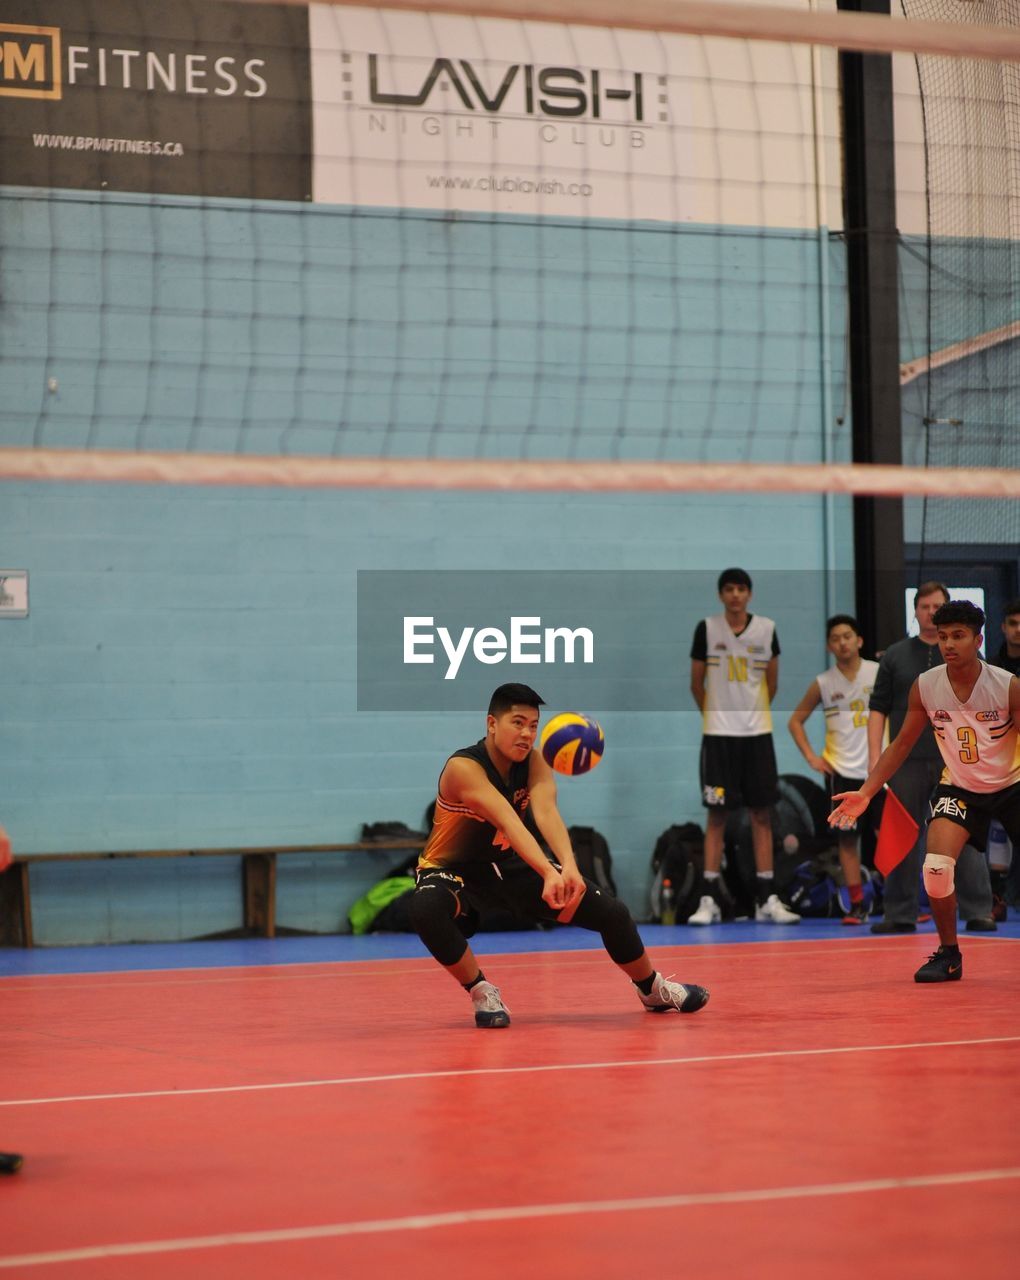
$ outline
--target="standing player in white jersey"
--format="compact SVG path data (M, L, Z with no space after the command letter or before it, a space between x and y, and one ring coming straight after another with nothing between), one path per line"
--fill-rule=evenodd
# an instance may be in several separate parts
M946 768L931 795L923 874L941 945L914 976L921 983L952 981L962 978L962 957L957 943L954 881L956 860L967 843L983 851L990 821L997 818L1015 843L1020 837L1020 680L1007 671L984 663L979 656L985 618L983 611L967 602L952 602L942 605L933 616L944 665L920 674L910 689L906 717L894 741L885 749L861 789L834 797L841 802L828 821L836 827L847 830L906 757L927 723L931 724Z
M718 576L718 591L725 613L703 620L695 630L691 652L691 692L704 719L700 772L703 803L707 810L704 888L699 904L687 923L706 926L721 920L719 883L727 812L746 806L750 815L756 872L756 920L786 925L799 923L800 917L788 909L774 893L772 808L778 797L778 780L772 732L771 703L777 689L779 645L773 620L748 612L752 589L751 577L742 569L731 567Z
M789 731L809 766L824 776L830 797L837 793L858 789L867 775L868 755L867 721L869 701L878 669L878 662L860 657L863 640L857 620L849 614L838 614L826 621L827 647L837 664L815 678L794 710L788 723ZM850 900L850 907L842 922L847 925L860 925L866 921L868 912L864 900L858 838L858 823L838 833L839 857ZM826 736L822 755L813 750L804 728L805 722L820 703L823 708ZM868 821L870 814L865 813L860 826Z

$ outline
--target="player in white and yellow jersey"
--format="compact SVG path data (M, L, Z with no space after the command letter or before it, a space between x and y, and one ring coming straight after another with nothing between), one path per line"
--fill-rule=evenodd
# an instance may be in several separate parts
M829 818L831 825L846 830L901 764L928 722L932 727L946 768L930 799L924 878L941 945L914 976L919 983L951 981L962 978L962 960L956 933L955 863L967 842L983 851L991 818L997 818L1015 843L1020 837L1020 679L979 659L985 613L968 602L949 602L933 615L944 665L922 673L911 687L906 715L896 739L885 750L860 789L834 797L842 802Z
M837 614L826 621L827 647L837 664L815 678L794 710L788 723L790 733L810 767L823 775L830 796L860 787L867 775L868 755L867 721L869 701L878 668L878 662L860 657L863 640L857 620L849 614ZM848 925L864 924L868 914L864 898L858 837L858 823L838 833L839 856L850 899L850 907L842 922ZM813 750L804 727L805 722L820 704L824 712L826 737L821 756ZM870 809L862 818L860 827L870 820Z
M800 919L774 893L771 809L779 795L770 706L777 688L779 645L773 620L747 611L753 589L750 577L743 569L731 568L719 575L718 591L725 613L701 621L695 631L691 651L691 692L704 718L700 772L703 805L707 811L704 888L699 904L687 923L706 926L721 920L720 877L727 812L746 806L750 815L756 872L756 920L780 924L797 924Z

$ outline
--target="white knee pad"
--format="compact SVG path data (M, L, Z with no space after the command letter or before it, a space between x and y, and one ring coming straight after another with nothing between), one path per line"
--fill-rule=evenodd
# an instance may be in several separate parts
M947 898L954 892L955 868L955 860L949 856L929 853L924 860L923 869L923 880L929 898Z

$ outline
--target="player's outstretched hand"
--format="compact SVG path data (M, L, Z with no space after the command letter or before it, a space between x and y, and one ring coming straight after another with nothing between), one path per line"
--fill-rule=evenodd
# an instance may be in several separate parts
M570 869L562 872L566 892L565 907L576 907L586 892L586 885L583 877L577 869Z
M563 870L562 876L565 887L565 900L563 909L557 919L562 923L569 923L573 918L575 912L586 892L587 887L583 877L575 867L574 869Z
M834 802L840 802L828 817L828 822L830 826L840 829L850 829L868 807L869 802L860 790L835 794L832 798Z
M566 887L562 874L550 864L548 870L545 874L542 896L543 901L554 910L559 911L565 906L567 894Z

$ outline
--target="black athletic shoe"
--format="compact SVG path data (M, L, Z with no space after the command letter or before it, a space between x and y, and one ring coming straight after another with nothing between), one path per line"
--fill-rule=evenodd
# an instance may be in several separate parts
M0 1173L5 1173L12 1174L18 1171L22 1166L23 1162L23 1158L20 1154L8 1153L0 1153Z
M640 999L649 1012L660 1013L675 1009L682 1013L692 1013L698 1011L708 1003L709 993L707 989L693 984L681 984L656 972L651 993L647 996L638 992Z
M866 921L868 917L868 910L863 901L855 904L851 904L849 911L844 916L842 922L845 925L863 925Z
M994 918L975 918L967 922L966 927L966 931L971 932L990 932L997 931L998 926Z
M872 925L870 931L874 934L907 934L916 932L917 925L912 922L901 922L882 920Z
M915 983L935 983L962 980L962 956L958 949L948 953L941 945L928 959L915 974Z

